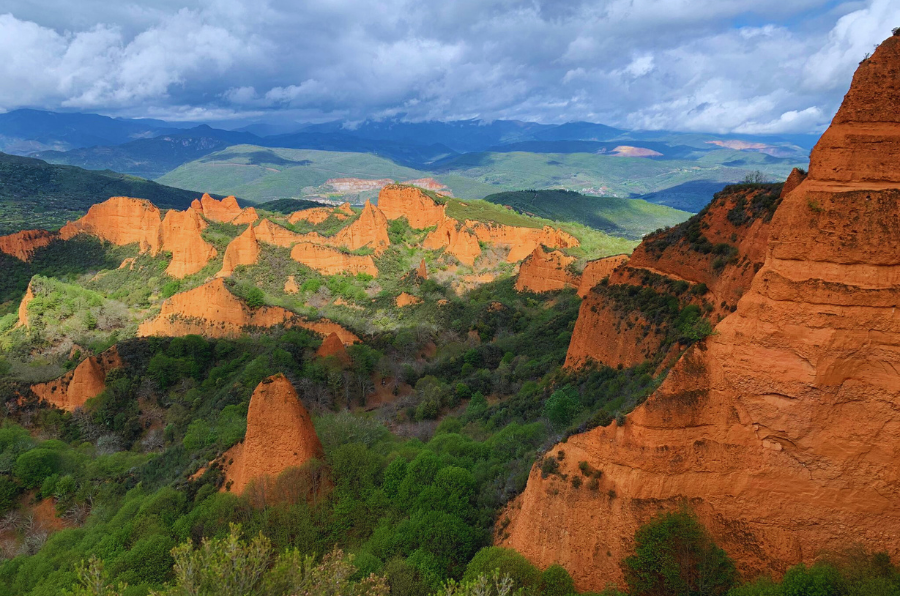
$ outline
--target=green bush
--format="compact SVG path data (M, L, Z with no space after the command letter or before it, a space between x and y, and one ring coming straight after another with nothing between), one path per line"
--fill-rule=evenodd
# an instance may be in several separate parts
M575 593L575 588L573 579L566 569L560 565L554 564L542 572L540 583L540 592L541 596L568 596Z
M638 530L635 535L635 554L625 559L623 566L630 596L653 596L660 594L675 596L717 596L726 594L736 583L738 577L734 564L724 551L715 544L705 529L695 516L685 511L660 514Z
M544 409L544 413L548 420L555 426L560 427L564 427L570 425L580 408L577 391L570 385L556 391L547 399Z
M508 575L513 581L514 589L523 589L527 591L534 591L540 588L541 572L522 555L513 549L492 546L483 548L477 552L467 566L463 578L463 582L474 581L481 575L490 576L498 569L501 576Z
M56 451L38 448L24 453L17 458L13 470L14 474L24 488L28 489L35 488L41 485L45 479L58 472L61 462L61 455Z

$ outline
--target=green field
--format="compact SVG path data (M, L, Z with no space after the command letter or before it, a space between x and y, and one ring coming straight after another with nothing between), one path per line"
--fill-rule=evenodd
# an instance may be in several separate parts
M637 199L626 199L611 197L593 197L570 191L558 190L529 190L493 194L484 199L488 202L512 207L516 212L532 214L558 222L575 222L616 236L637 239L657 229L675 225L685 220L691 215L687 212Z

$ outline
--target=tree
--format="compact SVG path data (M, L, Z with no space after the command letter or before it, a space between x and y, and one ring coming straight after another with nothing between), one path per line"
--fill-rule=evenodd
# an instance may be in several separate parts
M513 589L535 590L539 587L541 576L540 571L519 553L512 549L500 547L485 547L478 551L469 563L463 576L463 582L471 583L482 577L490 577L496 572L503 576L511 579Z
M630 596L723 596L737 582L737 574L734 564L724 551L715 544L706 530L693 514L684 511L660 514L638 530L635 535L635 554L625 559L622 565Z
M247 292L246 299L246 303L248 307L253 308L259 308L265 304L265 299L264 294L261 289L257 287L253 287Z
M474 578L467 581L457 582L451 579L444 584L435 596L510 596L522 594L524 590L515 588L513 579L507 575L502 575L496 570L490 574L483 573Z
M553 564L541 573L540 590L541 596L568 596L575 593L575 589L574 582L571 576L565 568L558 564Z
M40 486L44 479L57 472L61 462L59 453L51 450L38 448L25 452L16 459L13 469L14 474L20 481L23 487L27 489Z
M577 392L572 386L567 386L554 392L546 402L544 408L544 414L551 423L558 427L564 427L571 423L574 417L577 413L580 407L577 397Z

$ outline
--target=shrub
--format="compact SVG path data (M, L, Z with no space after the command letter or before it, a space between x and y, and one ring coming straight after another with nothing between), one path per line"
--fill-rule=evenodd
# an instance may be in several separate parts
M551 423L558 427L564 427L571 423L580 408L577 392L573 387L568 386L554 392L546 402L544 408L544 414Z
M540 592L541 596L568 596L575 593L574 581L566 569L560 565L554 564L541 573L540 588Z
M522 555L515 550L501 547L485 547L478 551L469 563L463 576L463 582L471 582L482 576L491 576L496 570L502 576L509 576L513 584L513 589L524 589L529 591L537 589L540 583L541 577L540 571Z
M39 448L25 452L16 459L13 470L14 474L19 480L24 488L29 489L38 487L43 483L44 479L51 476L58 471L61 461L60 454L55 451Z
M246 303L248 307L253 308L259 308L265 304L265 297L262 290L257 287L253 287L247 292L246 299Z
M738 576L734 564L724 551L716 545L700 522L691 514L685 511L660 514L638 530L635 535L635 554L623 560L623 569L630 596L649 596L659 594L678 596L722 596L735 585Z
M547 456L542 459L540 468L541 468L542 477L545 478L550 475L559 473L559 463L557 459L553 457Z

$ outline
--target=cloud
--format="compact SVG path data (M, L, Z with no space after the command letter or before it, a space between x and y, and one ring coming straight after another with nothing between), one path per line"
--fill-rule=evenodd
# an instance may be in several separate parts
M116 115L233 120L284 118L307 120L401 117L410 119L513 118L551 122L590 120L627 127L750 133L807 132L823 128L837 108L857 63L900 22L900 8L894 0L873 0L836 5L833 0L458 0L449 3L414 0L335 0L298 4L290 0L161 0L114 4L93 0L83 2L0 0L0 56L0 111L23 106L96 111Z

